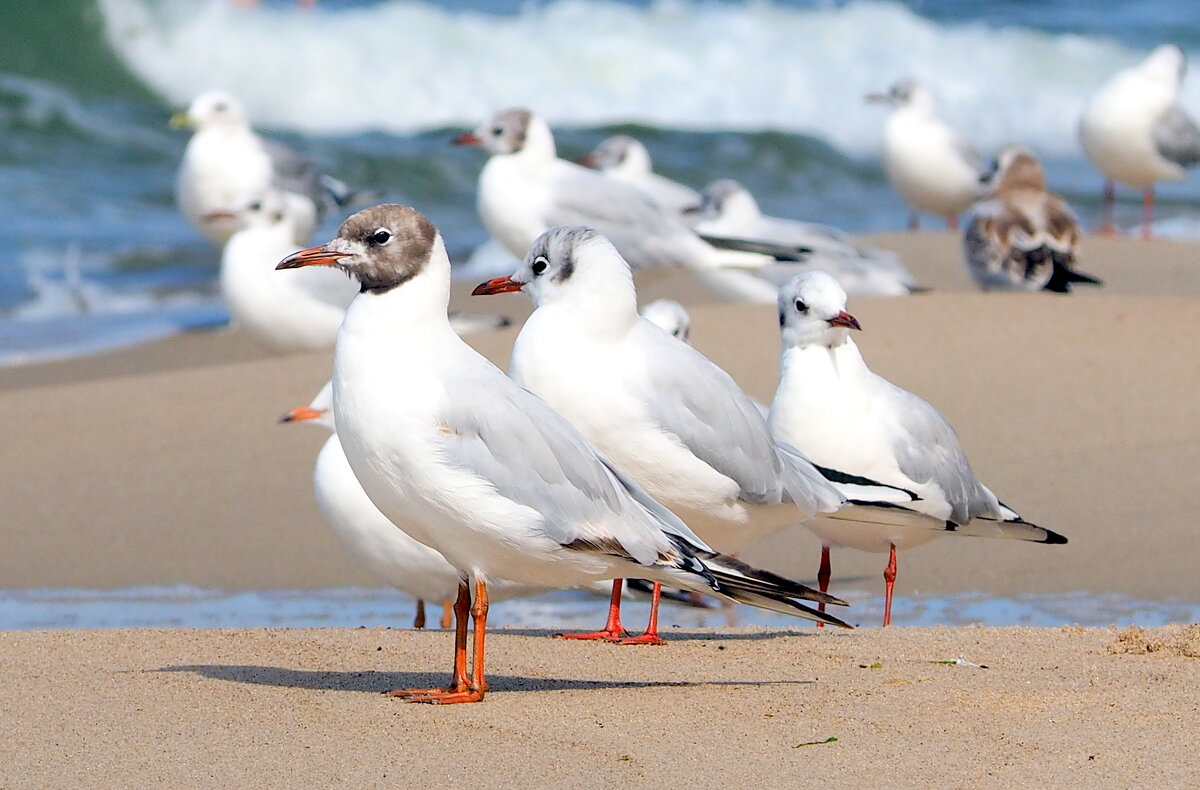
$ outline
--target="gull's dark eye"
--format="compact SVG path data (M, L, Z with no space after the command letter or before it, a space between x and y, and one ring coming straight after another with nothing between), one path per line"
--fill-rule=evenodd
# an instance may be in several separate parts
M808 307L801 299L796 299L794 304L797 311L803 313L808 311Z
M262 203L257 201L249 204L249 209L256 212L262 210Z
M491 131L493 136L499 137L503 135L505 131L505 127L500 125L495 125Z
M219 112L217 113L222 113L226 111L227 107L225 103L217 103L214 107L214 111Z
M379 228L367 238L368 243L376 246L380 246L389 242L392 237L392 235L387 229Z
M548 262L546 258L540 255L533 263L531 268L534 275L537 276L543 274L548 267Z

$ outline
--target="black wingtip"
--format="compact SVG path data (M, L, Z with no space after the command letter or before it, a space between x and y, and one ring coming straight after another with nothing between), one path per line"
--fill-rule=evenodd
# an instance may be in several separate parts
M1052 545L1064 545L1069 542L1067 537L1058 533L1048 530L1044 530L1047 532L1047 536L1045 540L1041 541L1042 543Z

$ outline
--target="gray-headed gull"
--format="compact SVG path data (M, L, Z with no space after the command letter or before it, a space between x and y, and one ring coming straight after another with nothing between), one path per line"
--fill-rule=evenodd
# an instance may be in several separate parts
M775 440L758 409L730 376L696 350L638 315L631 269L612 244L595 230L582 227L555 228L537 239L516 273L481 284L475 294L490 294L521 290L536 304L513 347L510 375L569 419L615 465L721 549L733 551L749 539L819 513L838 511L845 499L806 458ZM616 612L602 631L580 636L618 641L622 632ZM624 644L660 644L653 615L647 633Z
M196 97L187 110L172 117L172 126L190 126L195 130L186 147L177 177L176 196L180 209L188 220L206 239L222 246L237 229L236 224L220 215L235 208L249 195L275 188L289 193L293 202L295 243L305 244L323 213L333 205L342 206L361 198L343 183L321 173L312 159L282 144L262 138L253 129L240 102L230 93L211 90Z
M890 182L911 208L909 227L914 230L919 227L919 213L925 212L944 217L949 227L957 228L958 214L972 204L981 194L979 179L982 167L981 157L956 131L937 115L933 96L925 86L915 79L905 78L894 83L887 92L868 94L867 101L886 104L893 107L885 124L883 144L883 162Z
M1051 544L1067 543L1067 538L1022 520L975 477L957 435L941 414L928 403L871 372L848 333L861 327L846 311L846 295L835 280L821 272L803 275L780 291L779 306L783 348L779 386L771 408L770 425L776 436L806 453L817 464L885 483L913 492L917 499L873 525L817 518L805 523L823 542L819 584L826 588L830 574L829 545L848 546L865 551L890 553L884 576L886 587L884 626L890 623L897 550L914 547L946 534L1009 538Z
M681 213L700 202L700 195L696 190L654 172L650 155L644 144L630 135L616 135L606 139L579 161L583 165L635 186L666 210Z
M983 290L1007 290L1068 292L1074 283L1100 284L1099 280L1075 270L1081 236L1075 215L1059 195L1048 192L1044 172L1036 156L1023 146L1009 145L999 152L988 180L989 196L971 208L963 240L964 259L969 273Z
M843 231L828 226L764 215L750 192L734 179L722 179L705 186L700 202L687 211L692 226L703 238L750 239L807 249L809 252L801 262L774 264L747 271L747 276L755 276L769 281L776 288L804 271L821 270L833 275L849 294L861 296L894 296L911 294L918 286L895 252L857 244Z
M450 628L451 602L457 593L459 574L437 551L415 540L383 515L366 495L350 467L334 428L332 381L327 383L309 405L290 410L282 418L282 422L306 422L326 428L332 434L320 451L313 471L313 489L319 511L335 536L349 554L376 577L416 598L415 628L425 628L425 600L444 602L441 628ZM516 584L502 579L495 579L489 589L490 598L497 600L541 594L550 588Z
M414 702L454 703L482 701L486 690L484 658L489 579L504 578L525 583L566 588L601 579L640 577L821 621L841 623L796 600L821 596L808 588L714 552L681 521L615 468L568 422L542 400L518 385L454 334L447 319L451 272L443 241L432 223L411 207L383 204L352 215L328 244L296 253L278 264L282 270L314 265L336 266L360 281L361 291L348 310L336 344L333 379L335 423L350 466L374 505L415 539L438 550L460 574L453 675L449 688L397 690L394 694ZM474 619L474 667L467 675L467 615Z
M780 259L801 260L805 251L759 243L752 250L732 243L719 248L700 238L674 213L662 208L635 186L558 157L553 136L546 122L525 108L504 110L475 130L454 137L456 144L482 146L490 155L479 177L478 208L481 218L493 237L520 259L539 235L555 226L585 224L604 233L636 269L658 266L690 268L719 295L735 300L774 301L775 288L725 269L762 266Z
M1118 72L1089 99L1079 122L1079 138L1086 155L1105 177L1102 217L1102 232L1113 232L1114 181L1143 190L1143 237L1151 236L1155 182L1182 180L1189 168L1200 162L1200 129L1178 104L1180 88L1186 71L1186 59L1179 47L1169 44L1160 46L1138 65Z

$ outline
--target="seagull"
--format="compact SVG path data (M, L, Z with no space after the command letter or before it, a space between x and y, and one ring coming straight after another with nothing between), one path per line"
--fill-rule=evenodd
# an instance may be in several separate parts
M213 212L211 219L232 222L239 228L227 242L222 254L219 285L234 325L262 345L280 354L332 349L345 311L359 291L359 286L351 279L331 269L309 269L289 277L280 277L273 272L275 263L299 249L295 241L294 202L287 193L269 189L234 212ZM450 319L455 331L461 335L498 329L508 325L509 319L496 315L452 313Z
M855 244L848 234L829 226L763 215L753 195L734 179L721 179L706 186L701 194L701 200L687 211L692 227L705 238L750 239L810 250L803 262L775 264L747 271L747 276L756 276L767 280L776 288L804 271L818 269L833 275L850 294L860 296L888 296L907 295L918 290L915 279L906 269L896 254L879 248Z
M195 130L186 147L176 181L176 199L185 217L206 239L222 246L237 229L232 221L220 217L248 195L273 187L287 192L294 203L296 245L305 244L325 211L332 206L343 206L363 198L336 179L321 174L312 159L282 144L262 138L251 127L241 103L232 95L222 91L210 91L197 96L186 111L172 118L172 126L188 126Z
M635 186L662 208L670 212L681 213L686 209L697 204L701 198L700 194L692 188L655 173L649 153L640 141L630 135L615 135L604 140L590 153L581 159L580 163L586 167L593 168L611 177Z
M1009 145L1001 150L988 177L989 195L971 209L963 240L964 259L969 273L983 290L1004 290L1068 292L1073 283L1102 284L1098 279L1074 270L1079 251L1080 233L1074 213L1060 196L1047 191L1044 172L1036 156L1023 146Z
M979 178L983 163L977 152L953 129L937 116L933 97L926 87L915 79L905 78L894 83L886 93L871 93L866 98L868 102L888 104L893 108L884 127L883 162L890 182L911 208L909 230L919 229L919 213L926 212L945 217L949 228L958 228L958 215L980 196Z
M909 490L917 497L903 508L894 508L895 519L881 519L874 525L817 519L805 523L823 542L818 582L827 589L830 573L829 546L847 546L865 551L890 553L884 576L886 587L884 626L890 623L897 550L915 547L944 534L1007 538L1052 544L1066 544L1066 537L1024 521L976 478L957 435L942 415L929 403L870 372L849 333L862 327L846 310L846 294L833 278L819 271L799 276L780 292L779 303L782 342L781 375L769 418L773 434L804 452L816 464Z
M333 383L335 422L347 459L366 493L379 510L416 540L438 550L459 573L454 666L451 685L444 689L408 689L391 692L407 701L448 704L482 701L487 690L484 659L489 580L497 578L553 587L569 587L596 580L639 577L824 622L845 624L796 600L840 601L713 551L682 522L609 463L569 423L542 400L518 385L454 334L446 318L451 282L450 263L440 234L430 221L411 207L382 204L347 218L331 242L295 253L277 264L281 270L315 265L336 266L360 281L361 291L348 310L335 347ZM467 675L467 615L474 621L473 671Z
M1154 201L1154 184L1160 180L1183 180L1187 169L1200 162L1200 129L1178 104L1180 89L1186 70L1186 57L1177 46L1166 44L1158 47L1140 64L1117 73L1088 100L1079 123L1079 137L1086 155L1105 177L1102 232L1113 233L1114 180L1144 190L1142 236L1150 238Z
M512 276L497 278L475 288L475 295L523 291L536 305L514 344L509 375L555 408L596 445L605 456L655 498L723 550L735 550L749 539L818 513L839 510L846 500L805 457L774 440L762 415L733 379L699 352L638 315L631 269L613 245L595 230L584 227L563 227L550 230L534 242L522 265ZM619 641L618 581L614 583L614 609L604 630L576 637ZM653 614L647 632L622 644L662 644Z
M559 225L588 224L606 235L636 270L657 266L690 268L714 291L730 299L774 302L776 288L723 267L758 267L780 260L801 260L807 251L760 243L748 246L730 242L718 248L694 233L677 215L665 210L634 186L558 157L552 133L546 122L525 108L504 110L474 131L454 137L455 144L481 146L491 154L479 177L478 212L493 237L520 260L542 232Z

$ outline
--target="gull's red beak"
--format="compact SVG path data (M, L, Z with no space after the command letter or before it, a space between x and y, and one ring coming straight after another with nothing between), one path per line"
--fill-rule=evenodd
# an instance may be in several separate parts
M237 219L237 215L235 212L227 210L221 210L209 213L202 216L202 220L205 222L212 222L220 220L230 220Z
M337 252L329 250L324 246L320 246L299 251L285 258L276 265L275 270L290 269L314 265L334 266L342 258L349 257L349 253Z
M524 284L513 280L509 277L499 277L480 284L472 291L472 295L494 295L504 293L519 291L522 289Z
M477 146L482 144L482 140L473 132L463 132L456 136L451 141L453 145L464 145Z
M837 326L857 330L861 330L861 326L856 319L845 311L840 311L838 315L828 320L828 323L832 326Z
M326 411L314 409L308 406L300 406L282 415L279 421L282 423L307 421L320 418Z

